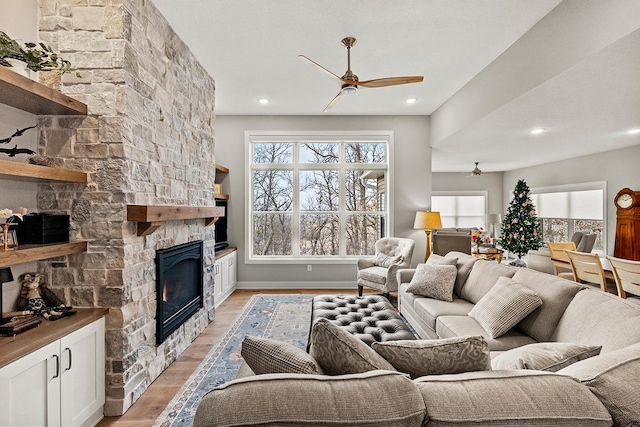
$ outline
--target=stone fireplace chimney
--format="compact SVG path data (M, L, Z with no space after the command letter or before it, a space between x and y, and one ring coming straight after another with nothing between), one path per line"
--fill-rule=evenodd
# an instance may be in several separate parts
M38 207L41 212L66 213L71 216L71 238L88 240L88 252L65 259L41 262L38 268L48 275L51 287L71 305L83 307L108 307L110 311L107 324L107 402L104 413L109 417L124 413L168 365L178 357L213 318L214 225L206 227L202 219L168 221L152 234L142 237L136 236L136 223L126 221L127 204L209 206L214 205L214 82L149 0L82 1L70 0L39 0L40 17L39 38L69 60L77 70L63 75L60 90L88 105L89 117L39 117L39 153L53 158L59 165L89 172L89 184L39 184L38 189ZM198 240L204 241L204 307L156 347L155 324L155 251Z

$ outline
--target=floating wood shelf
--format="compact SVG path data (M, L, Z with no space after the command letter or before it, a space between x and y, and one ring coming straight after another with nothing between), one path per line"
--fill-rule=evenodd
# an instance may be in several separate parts
M0 103L28 112L38 115L87 115L87 105L61 93L57 91L16 73L8 68L0 66Z
M41 245L35 245L31 244L19 245L17 249L11 250L4 252L0 247L0 267L5 267L17 264L41 260L84 252L87 250L87 241L75 241L62 243Z
M0 160L0 177L5 179L18 178L22 180L34 180L57 181L79 183L86 184L88 180L86 172L63 169L52 167L35 165L26 163L21 163L4 160Z
M199 207L189 206L159 206L137 205L127 205L127 221L138 222L138 227L137 236L145 236L151 234L165 221L195 219L204 218L207 226L212 224L220 217L224 216L225 212L224 207L206 206Z
M229 169L223 166L217 164L215 165L216 173L228 174L229 173Z
M215 193L214 196L215 199L226 200L230 199L229 198L229 195L221 193Z

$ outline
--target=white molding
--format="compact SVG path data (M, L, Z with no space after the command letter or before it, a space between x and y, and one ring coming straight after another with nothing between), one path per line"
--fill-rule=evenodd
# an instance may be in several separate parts
M281 282L263 282L265 281L255 282L246 281L244 282L237 282L236 289L302 289L306 288L311 289L347 289L352 290L354 294L357 293L357 285L355 281L344 281L328 282L324 281L320 282L316 281L303 281Z

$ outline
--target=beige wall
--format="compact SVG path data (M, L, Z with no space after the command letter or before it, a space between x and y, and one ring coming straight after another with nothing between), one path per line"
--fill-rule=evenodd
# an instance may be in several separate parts
M246 264L244 243L245 201L245 150L244 131L250 130L394 130L394 178L393 191L395 208L393 213L394 235L401 237L411 237L417 241L412 265L419 263L425 248L424 232L412 229L415 211L430 208L431 178L431 152L429 146L429 118L421 116L249 116L217 116L216 121L216 160L231 170L227 179L230 190L229 211L229 237L232 244L239 247L238 278L239 286L252 287L260 286L283 287L322 287L339 286L355 288L355 264L313 264L312 271L308 273L306 265L292 264Z

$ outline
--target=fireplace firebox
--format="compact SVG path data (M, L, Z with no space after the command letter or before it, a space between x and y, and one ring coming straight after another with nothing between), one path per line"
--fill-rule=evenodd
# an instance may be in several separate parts
M203 241L197 241L156 251L156 288L157 292L156 331L156 345L160 345L173 332L184 323L203 306Z

